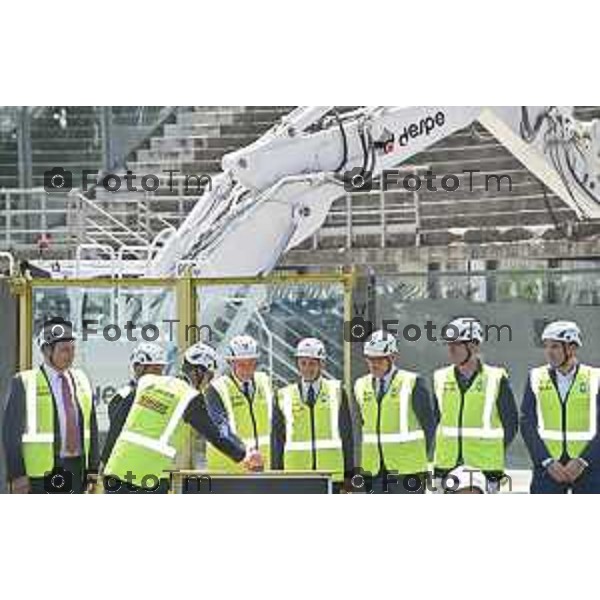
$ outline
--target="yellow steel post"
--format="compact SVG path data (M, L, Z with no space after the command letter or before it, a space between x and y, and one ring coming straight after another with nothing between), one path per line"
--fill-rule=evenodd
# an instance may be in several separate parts
M176 295L177 313L176 317L178 321L177 332L177 341L180 352L184 351L188 347L195 342L194 337L189 335L190 330L193 334L195 329L189 327L196 324L195 288L191 277L187 273L177 280L176 289Z
M33 320L32 291L32 284L31 280L23 277L17 277L10 282L11 292L18 297L18 369L22 370L31 369L32 363Z
M196 308L196 289L189 271L187 271L182 277L177 280L176 287L176 295L177 341L179 353L180 355L191 345L195 342ZM178 461L178 468L195 468L194 461L194 449L197 437L191 426L186 429L186 441L182 455Z

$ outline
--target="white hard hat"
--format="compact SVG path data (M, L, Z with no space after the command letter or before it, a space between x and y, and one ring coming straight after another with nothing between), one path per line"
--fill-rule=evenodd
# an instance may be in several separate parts
M298 343L295 354L295 358L310 358L322 360L326 360L326 350L322 341L316 338L305 338Z
M387 331L380 330L374 332L369 340L364 344L364 356L376 358L379 357L388 357L398 353L397 341L395 337Z
M130 367L132 368L136 365L167 365L168 363L165 351L160 345L149 342L143 342L134 348L130 356Z
M482 493L487 493L487 480L485 476L480 470L464 465L458 467L452 471L446 476L445 481L446 491L455 493L464 490L478 490Z
M258 343L254 338L248 335L240 335L234 337L230 342L227 349L227 360L248 359L259 359Z
M555 321L557 322L550 323L544 330L542 334L542 341L549 340L567 343L573 343L580 347L583 345L581 331L575 322L567 321Z
M184 355L184 360L186 364L196 367L201 367L209 371L215 371L217 367L217 354L216 350L207 344L199 342L187 349Z
M445 328L444 340L448 342L472 342L472 341L480 343L483 341L483 330L481 324L478 320L471 317L460 317L450 322Z

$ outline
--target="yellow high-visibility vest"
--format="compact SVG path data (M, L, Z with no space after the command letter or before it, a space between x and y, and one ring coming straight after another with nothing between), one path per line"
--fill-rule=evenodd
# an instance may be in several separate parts
M26 403L26 425L22 440L23 455L26 473L30 477L42 477L54 468L55 417L55 410L52 392L45 374L41 368L36 368L19 373L25 389ZM91 431L90 423L93 404L93 396L90 383L84 372L78 369L70 369L65 376L70 377L75 399L79 407L82 418L84 448L86 463L89 468Z
M274 400L274 395L269 376L265 373L256 372L254 376L254 395L251 407L249 401L235 382L232 375L224 375L210 383L218 394L222 401L227 413L231 429L244 443L249 448L258 449L263 457L265 466L270 465L270 439L272 412ZM206 453L207 467L209 471L230 472L244 472L243 467L229 458L212 446L208 446Z
M333 480L338 481L342 480L344 475L344 465L339 427L339 413L341 401L341 381L322 379L320 388L314 404L314 446L316 454L316 470L331 471ZM313 466L312 456L313 444L311 429L310 408L302 399L299 384L295 383L278 390L278 404L285 417L286 429L286 440L284 458L284 470L289 471L310 471Z
M462 455L463 463L477 469L492 471L502 471L504 467L504 431L499 415L497 404L502 378L506 376L506 370L484 364L465 394L461 420L461 410L462 396L453 365L434 372L434 386L441 416L436 436L435 467L442 470L455 468L459 459L459 441L462 437Z
M556 459L562 458L564 450L570 459L579 457L587 445L597 435L597 399L600 381L600 369L581 364L567 397L563 421L563 404L556 388L550 377L550 370L547 365L533 369L530 373L530 385L536 400L536 408L539 434L552 457Z
M381 442L385 467L388 472L396 472L400 474L411 474L427 472L427 455L425 435L412 406L412 400L417 378L417 373L397 369L381 402L380 427L380 436L377 435L378 407L377 397L373 385L373 376L367 375L355 381L355 397L361 409L363 421L362 468L373 475L377 475L380 469L379 442Z
M182 449L185 442L185 423L182 417L191 400L198 395L198 391L177 377L147 374L139 379L133 403L121 433L116 441L106 466L104 473L132 483L140 487L153 485L157 482L143 481L146 476L164 480L170 477L168 471L175 469L175 457ZM129 472L134 475L135 479L130 479Z

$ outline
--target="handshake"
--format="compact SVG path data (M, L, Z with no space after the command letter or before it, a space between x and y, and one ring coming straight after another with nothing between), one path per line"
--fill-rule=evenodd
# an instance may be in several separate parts
M253 472L259 472L264 470L264 461L262 456L259 451L253 448L248 448L245 456L241 463L246 470Z

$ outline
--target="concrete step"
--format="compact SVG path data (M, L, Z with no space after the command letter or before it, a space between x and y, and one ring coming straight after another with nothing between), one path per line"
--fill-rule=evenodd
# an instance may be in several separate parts
M184 174L209 175L221 172L221 165L220 160L180 160L172 159L172 160L144 162L136 161L128 163L128 167L135 173L144 174L154 174L158 176L165 170L169 169L178 170Z
M504 212L491 207L489 211L485 214L460 214L448 216L441 215L422 218L421 225L423 229L482 228L530 226L547 224L551 225L554 221L545 209L524 210L516 216L514 212ZM559 221L565 221L572 218L572 212L568 209L555 211L555 215Z
M533 210L547 212L547 207L542 195L527 197L506 197L502 199L497 198L492 202L480 199L476 199L469 201L454 202L450 201L419 205L422 218L435 217L442 215L450 217L458 215L479 215L485 219L491 211L513 212L513 224L518 225L521 211L525 212ZM553 212L571 212L571 218L575 218L572 212L559 198L553 197L548 199Z

